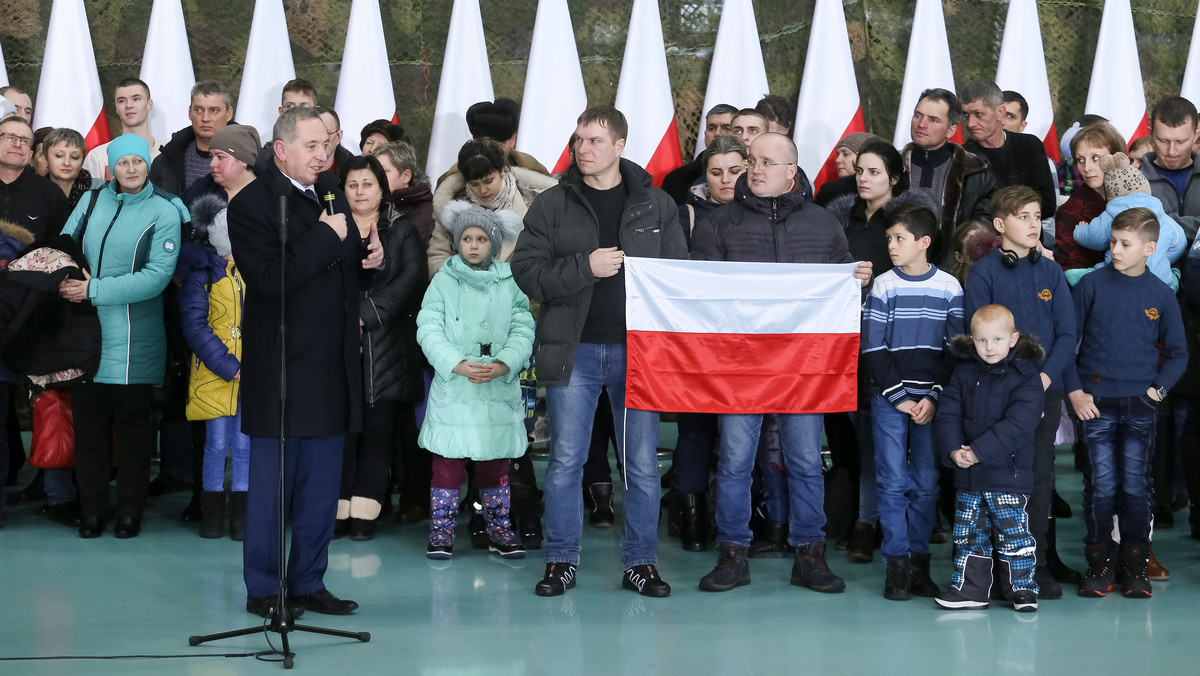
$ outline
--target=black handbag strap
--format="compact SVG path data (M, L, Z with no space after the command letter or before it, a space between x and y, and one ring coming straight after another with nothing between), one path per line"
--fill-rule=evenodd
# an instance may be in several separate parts
M89 191L91 199L85 212L78 230L78 241L81 253L83 248L84 237L92 214L98 200L98 196L102 188L97 188ZM84 265L87 266L86 259L84 257Z

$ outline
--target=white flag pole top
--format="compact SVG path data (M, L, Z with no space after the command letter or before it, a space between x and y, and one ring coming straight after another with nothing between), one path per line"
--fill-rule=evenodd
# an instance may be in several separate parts
M2 45L0 45L0 87L9 86L9 81L4 60Z
M694 156L699 156L705 146L704 140L705 116L711 108L719 104L729 104L739 108L753 107L769 90L752 0L724 0L713 55L700 122Z
M351 9L335 104L344 130L342 145L355 154L359 153L360 130L367 124L377 119L392 120L397 113L391 73L378 0L354 0Z
M837 178L834 149L839 141L848 133L864 131L861 106L843 8L840 0L817 0L797 106L797 115L793 133L799 156L798 163L817 190L825 181Z
M940 0L917 0L906 64L894 135L894 146L902 148L911 141L911 119L922 90L930 88L942 88L956 92L943 13ZM952 140L961 141L962 127L961 123Z
M149 115L150 132L160 144L166 143L174 132L190 125L188 113L191 104L190 95L195 79L184 17L180 0L154 0L139 78L148 84L155 107Z
M34 129L49 126L75 129L84 135L88 150L111 139L83 0L55 0L52 7L34 115Z
M1108 119L1127 143L1149 132L1145 97L1129 0L1106 0L1103 11L1100 33L1096 43L1095 58L1084 113L1100 115Z
M1194 24L1187 63L1185 68L1181 90L1181 96L1189 100L1194 104L1200 100L1200 7L1198 7L1197 19Z
M587 108L587 98L569 11L566 0L539 0L524 90L516 149L531 155L554 173L564 171L569 163L567 148L579 115Z
M1025 132L1043 140L1047 155L1057 161L1060 155L1055 125L1036 0L1010 0L996 74L996 84L1003 90L1013 90L1023 95L1030 106Z
M277 119L284 84L296 77L282 0L256 0L246 57L234 119L239 123L254 126L262 139L271 139L274 124Z
M427 158L426 171L432 182L456 162L458 153L464 143L472 138L466 123L465 115L469 106L477 102L494 100L490 68L478 0L455 0L452 12L445 54L436 100L435 114Z
M634 0L633 9L625 47L615 105L627 118L629 130L623 156L641 166L654 176L654 185L660 185L665 175L682 164L682 158L675 119L673 98L668 74L666 56L657 0Z

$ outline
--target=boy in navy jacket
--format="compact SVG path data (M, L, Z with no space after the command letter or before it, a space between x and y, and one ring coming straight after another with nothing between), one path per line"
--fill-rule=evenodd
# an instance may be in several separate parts
M1117 573L1113 558L1117 549L1112 536L1113 515L1119 516L1121 540L1119 549L1123 595L1134 598L1150 598L1151 588L1147 573L1152 508L1151 467L1159 402L1183 374L1187 360L1186 340L1180 311L1173 291L1145 267L1147 257L1155 251L1160 226L1152 210L1138 207L1121 212L1113 221L1110 243L1113 263L1084 277L1075 290L1074 303L1082 339L1077 364L1070 364L1064 378L1070 401L1083 425L1090 461L1084 476L1083 510L1086 528L1085 551L1089 568L1077 592L1083 597L1102 597L1115 588Z
M1012 312L1000 305L986 305L975 312L971 322L971 336L958 336L951 346L962 355L970 355L960 362L943 392L935 420L935 449L945 463L955 467L956 507L953 532L955 569L951 577L951 588L936 598L938 605L948 609L980 609L988 607L993 565L993 537L1002 567L1003 594L1018 612L1036 611L1039 587L1034 579L1035 545L1029 529L1028 501L1033 485L1033 440L1045 404L1039 366L1045 355L1033 338L1017 333Z

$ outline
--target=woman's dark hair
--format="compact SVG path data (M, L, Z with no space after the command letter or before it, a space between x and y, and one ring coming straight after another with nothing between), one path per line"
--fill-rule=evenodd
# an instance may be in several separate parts
M893 186L892 193L894 197L909 189L909 175L905 169L902 156L893 145L885 141L875 141L864 146L859 153L859 157L865 154L872 154L881 158L889 179L897 179L897 183Z
M497 142L488 139L467 141L463 146L458 155L458 169L466 182L479 180L494 172L502 172L506 167L504 151Z
M389 191L388 179L384 170L378 159L373 156L353 156L339 168L339 186L344 192L348 174L353 171L369 169L376 179L381 191L381 201L388 195Z

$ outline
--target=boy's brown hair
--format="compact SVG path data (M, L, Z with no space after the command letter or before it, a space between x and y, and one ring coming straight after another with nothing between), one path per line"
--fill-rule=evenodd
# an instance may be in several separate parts
M1137 234L1144 242L1157 241L1160 231L1160 224L1153 211L1144 207L1133 207L1122 212L1114 218L1111 227L1111 231L1127 231Z
M1022 208L1031 203L1036 203L1040 210L1041 199L1037 192L1028 186L1020 185L1013 185L996 190L989 199L992 219L1003 219L1009 216L1018 214Z

